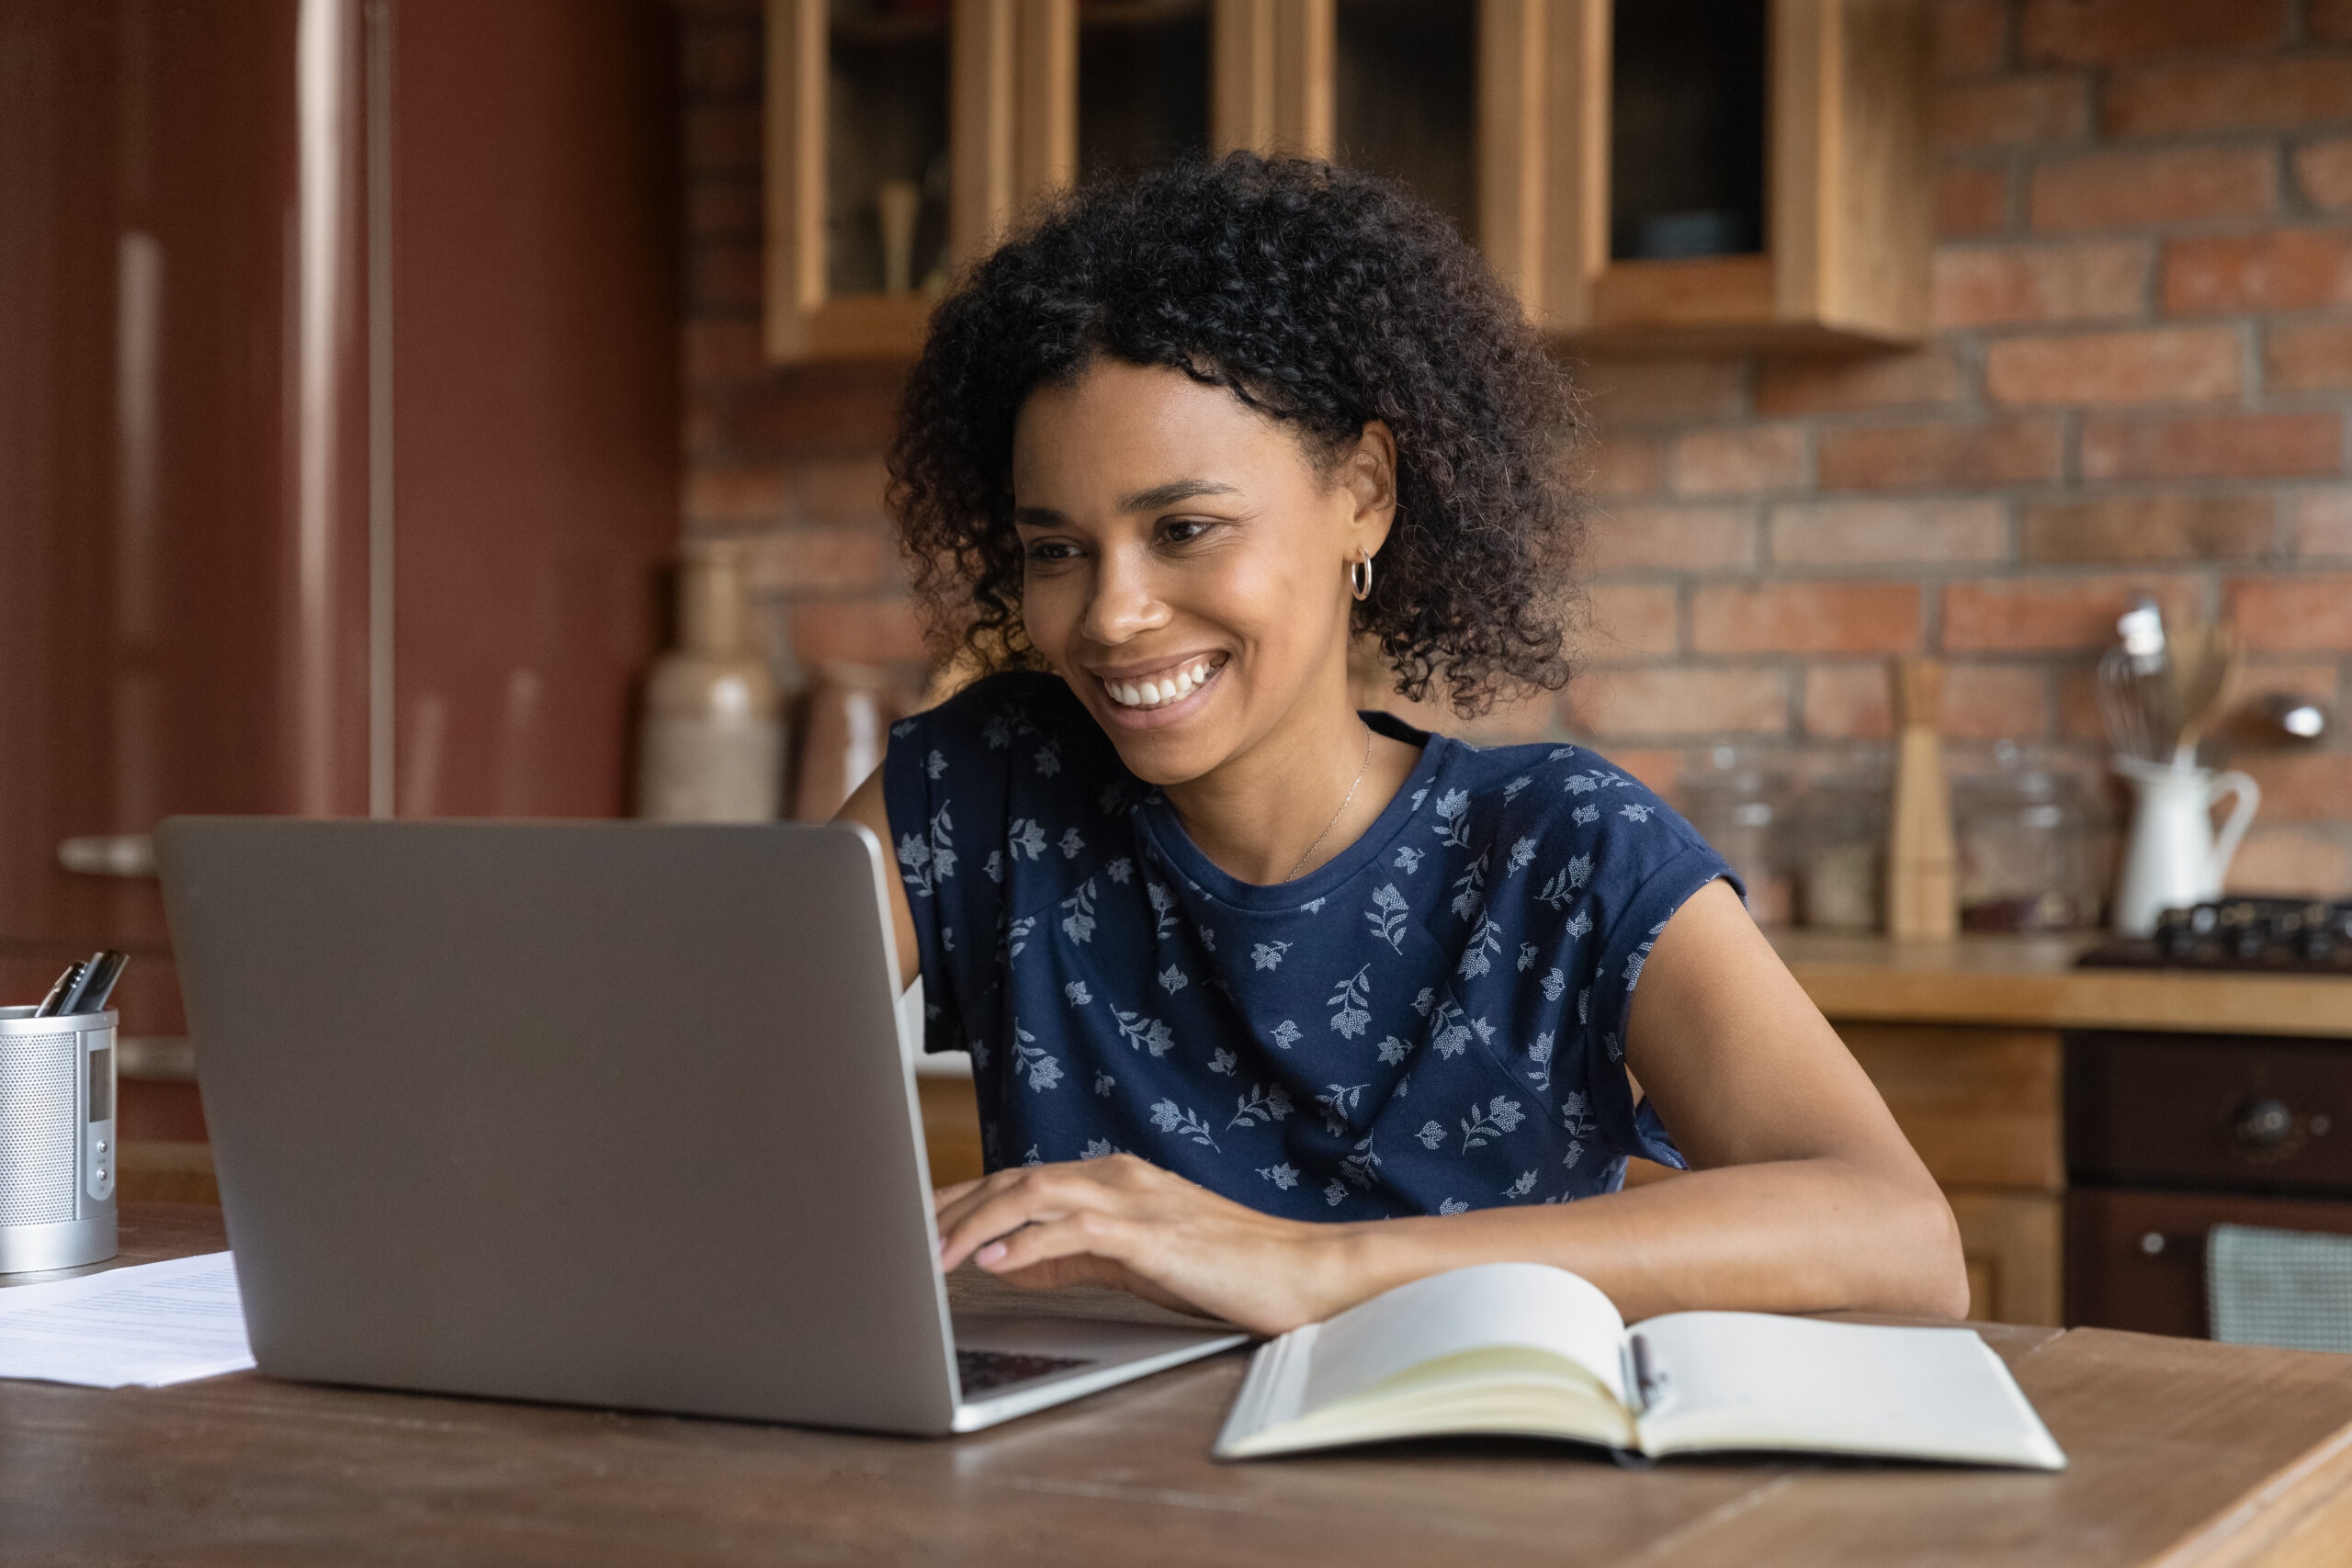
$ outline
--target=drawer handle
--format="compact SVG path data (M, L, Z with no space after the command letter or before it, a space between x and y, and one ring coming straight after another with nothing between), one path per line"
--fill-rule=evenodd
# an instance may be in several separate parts
M149 878L157 874L153 836L146 834L117 834L74 837L62 840L58 847L59 864L66 871L81 874L129 878Z
M2167 1235L2155 1231L2148 1231L2140 1237L2138 1245L2140 1252L2150 1257L2158 1257L2174 1250L2200 1251L2206 1239L2200 1235Z
M2240 1158L2255 1164L2274 1164L2290 1159L2301 1151L2311 1131L2325 1132L2325 1118L2300 1119L2281 1099L2258 1092L2244 1101L2231 1117L2229 1131L2233 1150Z

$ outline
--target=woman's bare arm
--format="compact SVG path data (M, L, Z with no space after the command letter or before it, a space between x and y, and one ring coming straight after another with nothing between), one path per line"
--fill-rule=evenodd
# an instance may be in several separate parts
M882 770L877 768L841 807L833 820L857 822L874 832L883 849L899 972L899 982L901 989L911 983L919 972L920 957L917 938L904 884L890 869L892 863L892 837L884 797Z
M1962 1316L1969 1302L1957 1231L1947 1202L1865 1075L1750 920L1729 885L1719 881L1693 897L1666 927L1645 965L1628 1024L1627 1062L1693 1168L1690 1173L1601 1198L1540 1210L1486 1210L1442 1221L1395 1222L1381 1235L1363 1237L1372 1280L1396 1282L1479 1258L1523 1257L1559 1263L1599 1283L1630 1318L1696 1307L1795 1311L1845 1308Z

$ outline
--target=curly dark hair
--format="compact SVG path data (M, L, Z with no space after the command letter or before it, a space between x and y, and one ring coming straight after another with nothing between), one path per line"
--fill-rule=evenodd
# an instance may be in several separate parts
M1456 712L1480 713L1499 695L1565 685L1571 558L1584 518L1567 468L1579 426L1571 386L1489 265L1432 209L1385 179L1313 160L1238 152L1080 188L1056 200L965 276L940 306L906 392L889 461L888 500L935 642L992 669L1035 662L1019 619L1023 558L1013 525L1011 462L1016 415L1035 387L1070 382L1097 356L1174 368L1294 427L1310 458L1329 471L1374 418L1387 423L1397 444L1396 513L1370 597L1353 609L1355 631L1376 640L1404 694L1418 701L1441 682Z

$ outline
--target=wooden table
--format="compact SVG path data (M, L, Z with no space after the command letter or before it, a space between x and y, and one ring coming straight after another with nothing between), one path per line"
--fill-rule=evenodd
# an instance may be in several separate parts
M2075 1464L2061 1475L1769 1460L1679 1461L1639 1472L1557 1444L1449 1441L1238 1465L1214 1464L1205 1452L1244 1366L1230 1354L957 1440L920 1440L291 1384L247 1373L156 1391L103 1391L0 1381L0 1561L13 1562L683 1564L906 1562L1158 1564L1634 1565L1649 1568L2028 1563L2042 1568L2342 1563L2352 1557L2352 1359L2107 1333L1985 1326ZM224 1242L217 1209L153 1204L125 1213L123 1263L217 1248Z

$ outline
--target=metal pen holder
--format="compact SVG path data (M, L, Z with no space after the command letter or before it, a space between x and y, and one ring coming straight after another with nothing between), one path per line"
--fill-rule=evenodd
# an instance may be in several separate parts
M0 1007L0 1274L70 1268L107 1259L118 1252L116 1186L116 1038L119 1014L113 1010L36 1019L32 1007Z

